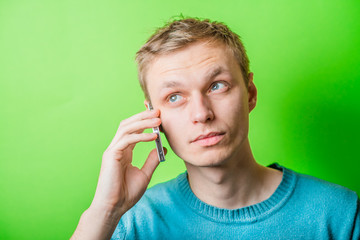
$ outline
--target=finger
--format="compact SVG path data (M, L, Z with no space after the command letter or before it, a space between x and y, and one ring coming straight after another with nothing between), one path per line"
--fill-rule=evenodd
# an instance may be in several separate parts
M159 162L157 154L157 150L155 149L153 149L149 154L141 170L147 177L150 182L150 178L151 179L153 173L158 165L159 165Z
M161 119L159 118L150 118L152 119L147 119L130 123L129 124L125 126L119 131L118 136L135 133L140 133L144 131L145 129L157 127L161 124Z
M111 146L115 145L119 141L127 135L130 134L138 133L138 134L142 133L145 129L157 127L161 124L161 122L160 118L151 118L153 119L148 119L135 122L129 124L117 132L112 141L110 145Z
M143 166L141 169L148 178L150 182L150 180L151 178L153 173L159 164L159 160L157 155L157 151L158 150L154 149L149 153L148 157ZM167 150L164 146L164 152L166 156Z
M155 140L157 138L157 134L155 133L141 133L137 134L137 133L135 134L131 134L127 135L120 141L115 144L112 148L114 148L118 150L124 150L131 145L134 144L141 142L147 142Z
M150 118L158 117L160 115L160 111L158 110L153 110L151 111L148 110L141 112L130 117L120 122L119 127L120 129L120 126L124 126L132 122L137 121L138 121Z
M143 112L142 112L132 116L131 117L120 122L119 126L116 133L113 138L110 145L112 144L112 145L118 141L120 137L123 132L122 129L134 122L140 121L146 119L159 117L159 110L149 111L148 110ZM143 131L139 131L137 132L141 132Z

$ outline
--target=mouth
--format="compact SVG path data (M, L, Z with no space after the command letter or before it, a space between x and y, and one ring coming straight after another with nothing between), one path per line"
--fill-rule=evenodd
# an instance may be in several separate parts
M220 142L223 138L225 134L226 133L220 132L210 132L210 133L203 135L201 135L196 138L189 143L192 143L197 144L204 147L207 147L215 145Z

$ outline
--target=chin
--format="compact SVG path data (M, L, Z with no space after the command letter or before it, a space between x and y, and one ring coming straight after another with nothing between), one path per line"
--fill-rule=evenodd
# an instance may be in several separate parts
M230 155L228 151L214 151L208 150L210 151L202 152L203 153L190 154L190 156L186 157L181 157L185 162L194 166L201 167L218 167L224 165L228 160Z

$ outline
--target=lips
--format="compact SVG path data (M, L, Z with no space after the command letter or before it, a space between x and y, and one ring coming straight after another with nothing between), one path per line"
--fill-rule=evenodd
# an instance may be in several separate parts
M225 133L221 132L210 132L210 133L203 135L201 135L194 139L194 140L190 142L193 143L197 144L201 146L211 146L215 145L223 139Z

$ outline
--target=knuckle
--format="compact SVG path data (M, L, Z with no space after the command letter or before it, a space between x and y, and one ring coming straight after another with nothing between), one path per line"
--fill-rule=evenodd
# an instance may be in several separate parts
M123 151L121 149L114 147L110 149L108 149L103 153L102 158L103 159L121 159L123 154Z
M119 127L124 125L126 120L122 120L121 122L120 120Z
M104 159L108 158L110 154L109 155L109 150L108 149L103 153L102 158L103 159Z
M117 133L119 139L125 138L124 137L124 130L123 129L119 129Z

